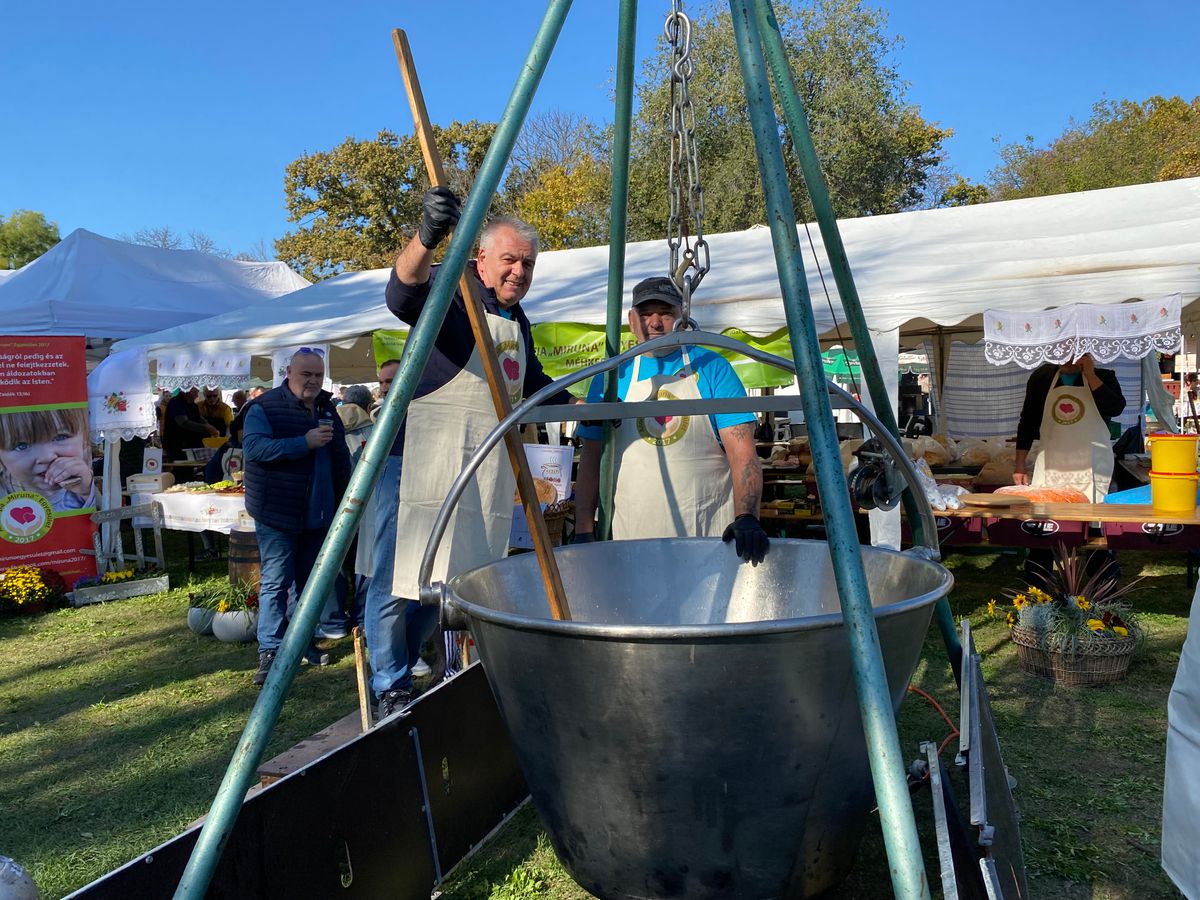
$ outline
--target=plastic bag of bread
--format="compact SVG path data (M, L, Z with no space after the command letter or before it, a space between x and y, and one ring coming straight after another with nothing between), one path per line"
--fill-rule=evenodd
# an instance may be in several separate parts
M949 455L951 462L959 460L960 452L958 442L944 433L940 433L933 436L933 439L944 447Z
M977 439L965 439L959 442L959 460L963 466L985 466L992 458L996 448L992 447L985 441Z
M787 446L780 445L773 446L770 454L769 463L774 464L786 460L789 454Z
M855 451L859 449L864 442L863 440L855 439L843 441L839 446L841 461L844 473L848 474L857 464L857 458L853 455ZM811 459L806 468L806 473L810 475L815 474L815 459Z
M1012 461L993 460L983 466L975 480L976 484L993 486L1000 485L1013 485L1015 468Z
M1025 485L1009 485L996 490L996 494L1008 494L1026 497L1034 502L1047 503L1090 503L1090 499L1083 493L1075 488Z
M922 459L930 466L944 466L950 463L951 455L943 445L931 437L927 436L920 436L912 441L913 446L910 452L910 457L915 460Z

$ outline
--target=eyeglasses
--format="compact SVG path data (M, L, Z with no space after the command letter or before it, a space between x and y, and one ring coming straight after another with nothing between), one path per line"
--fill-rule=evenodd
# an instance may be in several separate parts
M299 347L296 353L305 354L312 354L324 359L325 357L325 352L323 349L315 347Z

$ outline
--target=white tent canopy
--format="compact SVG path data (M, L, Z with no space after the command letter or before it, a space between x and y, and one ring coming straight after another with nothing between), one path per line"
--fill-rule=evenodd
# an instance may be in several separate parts
M1200 292L1200 178L1029 199L846 220L839 223L868 325L877 333L919 334L935 326L977 327L983 309L1038 310L1071 302L1119 303L1131 298L1150 299L1178 292L1183 295L1185 331ZM337 381L372 380L371 342L355 340L379 328L404 328L383 305L388 269L344 275L264 303L119 343L118 347L145 346L151 351L182 347L268 355L273 347L317 342L341 345L331 360L330 372ZM762 336L786 326L768 229L757 227L747 231L709 236L712 266L696 296L692 314L707 331L734 327ZM523 304L532 321L602 324L605 319L608 253L607 246L541 253L530 295ZM819 331L828 335L835 324L823 293L829 289L837 321L845 323L818 229L808 226L822 268L819 277L803 226L801 237ZM643 278L664 273L668 257L664 241L629 244L625 270L626 307L631 286Z
M307 287L309 283L282 262L239 262L195 251L169 250L130 244L78 229L34 261L0 280L0 332L7 334L53 335L82 335L97 339L129 338L234 310Z

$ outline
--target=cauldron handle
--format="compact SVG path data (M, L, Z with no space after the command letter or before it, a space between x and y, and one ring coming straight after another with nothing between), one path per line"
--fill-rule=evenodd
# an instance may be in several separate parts
M700 345L728 350L796 374L793 360L767 353L720 334L687 330L674 332L633 347L628 350L557 379L523 400L487 434L452 485L439 511L425 549L418 574L419 599L422 604L443 606L443 615L452 616L443 584L430 582L435 557L453 510L481 462L527 412L569 387L615 368L622 363L639 355L677 346ZM881 441L899 469L914 497L921 521L924 544L923 556L935 560L940 558L935 519L913 465L898 438L885 428L875 415L850 393L831 382L827 382L829 391L845 400ZM579 419L588 419L588 404L578 404Z

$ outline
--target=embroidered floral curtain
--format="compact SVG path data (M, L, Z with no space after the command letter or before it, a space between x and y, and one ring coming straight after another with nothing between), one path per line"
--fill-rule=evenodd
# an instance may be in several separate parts
M200 354L188 352L173 353L159 353L156 358L157 364L157 388L166 390L212 387L228 390L245 388L250 376L250 356L246 354Z
M98 442L109 440L129 440L135 437L147 438L158 427L155 406L156 397L151 387L146 351L140 347L112 354L103 360L88 376L89 421L92 440Z
M1141 359L1153 352L1174 353L1180 349L1182 341L1181 324L1182 295L1177 293L1160 299L1113 305L1074 304L1068 307L1031 313L987 309L984 314L985 356L990 363L1001 366L1013 361L1025 369L1033 369L1045 363L1066 364L1089 352L1098 363L1110 363L1119 358Z

